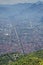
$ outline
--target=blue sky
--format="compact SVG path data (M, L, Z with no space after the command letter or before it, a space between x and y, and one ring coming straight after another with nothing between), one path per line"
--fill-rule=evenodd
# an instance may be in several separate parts
M22 3L32 2L43 1L43 0L0 0L0 4L11 4Z

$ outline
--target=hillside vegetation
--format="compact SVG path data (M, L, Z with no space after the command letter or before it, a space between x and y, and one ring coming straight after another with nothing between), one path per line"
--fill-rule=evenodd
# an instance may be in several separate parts
M31 54L25 54L25 55L17 53L13 53L5 54L0 56L0 65L43 65L43 50L40 50L40 51L29 53Z

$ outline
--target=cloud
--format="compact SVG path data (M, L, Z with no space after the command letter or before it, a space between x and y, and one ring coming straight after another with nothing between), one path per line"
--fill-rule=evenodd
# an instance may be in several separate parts
M32 2L36 2L40 0L0 0L0 4L12 4L21 3ZM39 1L43 1L43 0L41 0Z

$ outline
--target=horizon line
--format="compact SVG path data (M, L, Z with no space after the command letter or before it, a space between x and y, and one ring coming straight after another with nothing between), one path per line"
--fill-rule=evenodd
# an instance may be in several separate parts
M0 3L0 5L12 5L23 4L27 3L27 4L31 3L32 4L39 2L43 2L43 1L39 1L35 2L25 2L13 3Z

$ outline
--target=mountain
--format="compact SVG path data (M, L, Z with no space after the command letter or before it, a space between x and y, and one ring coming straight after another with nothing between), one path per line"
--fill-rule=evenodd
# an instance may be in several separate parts
M34 51L41 49L43 49L43 2L37 2L35 3L21 3L13 5L0 5L0 53L14 52L19 51L17 52L22 52L23 54L23 50L25 54L26 53Z
M23 3L23 4L21 3L21 4L16 4L16 5L0 5L0 17L7 17L7 18L12 17L13 18L14 17L15 20L17 18L18 20L21 20L21 17L23 19L25 18L26 19L26 16L27 16L27 18L28 18L30 19L33 18L33 19L38 17L40 19L40 17L42 17L43 16L42 12L43 13L43 3L42 2L36 2L36 3ZM29 17L30 17L30 18Z

